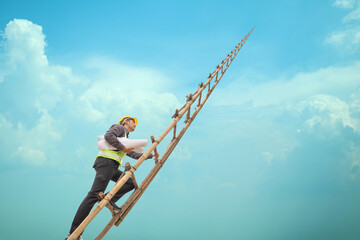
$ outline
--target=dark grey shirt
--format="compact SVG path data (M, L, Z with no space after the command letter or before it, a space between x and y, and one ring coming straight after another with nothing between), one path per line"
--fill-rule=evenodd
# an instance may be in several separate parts
M110 128L106 133L104 136L105 140L111 145L119 150L121 150L126 147L120 142L119 142L117 138L120 137L125 137L125 133L127 138L129 134L129 133L125 128L125 127L119 124L115 124L110 127ZM139 159L142 155L142 153L132 151L126 154L126 155L130 157L135 159ZM152 156L150 153L149 156L146 158L151 160Z

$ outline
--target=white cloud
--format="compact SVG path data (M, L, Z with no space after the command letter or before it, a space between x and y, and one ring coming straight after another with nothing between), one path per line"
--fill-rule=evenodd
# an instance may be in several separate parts
M138 68L117 63L117 62L99 58L90 60L87 64L88 69L97 73L97 77L92 80L92 84L79 98L79 102L77 111L79 115L85 116L89 121L101 121L108 118L117 119L122 114L141 116L144 118L150 119L153 126L158 124L164 116L169 116L180 104L174 94L166 92L166 85L169 81L169 79L156 70L145 68Z
M349 104L343 101L336 97L327 95L317 95L310 98L309 100L303 101L299 104L300 108L299 111L302 112L306 110L310 116L304 123L305 126L312 128L319 123L323 127L324 127L337 134L337 124L340 124L344 127L349 127L359 134L360 134L360 119L352 116L352 112L350 106L352 103ZM360 108L360 105L356 106Z
M346 9L350 9L354 7L356 1L354 0L336 0L333 4L334 6Z
M324 41L324 44L328 44L333 45L338 48L340 52L345 53L350 53L352 54L358 51L359 47L360 37L360 30L359 26L360 14L360 1L341 0L337 0L333 5L340 8L349 9L353 9L341 20L345 24L345 29L332 32Z
M329 36L325 39L324 44L329 44L334 46L338 48L339 52L346 53L355 53L360 47L359 48L360 38L360 28L356 26L357 27L352 27L345 30L332 32Z
M358 3L358 6L348 14L344 17L342 21L345 23L350 23L348 22L359 20L360 18L360 0Z
M4 37L6 41L6 45L5 46L8 58L7 64L8 64L10 68L16 68L20 66L28 68L37 68L48 65L47 57L45 56L44 51L46 45L45 40L45 36L42 32L42 27L31 22L27 20L19 19L15 19L8 23L5 29Z
M5 63L5 69L0 69L2 72L0 82L6 82L7 86L16 89L16 93L17 97L13 96L13 101L24 107L37 109L37 111L50 110L55 108L56 104L72 95L71 86L82 82L79 78L74 76L69 67L53 65L49 65L45 52L45 36L42 32L42 27L27 20L16 19L7 24L3 37L4 39L4 50L2 58Z
M3 36L3 51L1 51L1 58L4 62L3 66L0 70L0 88L2 91L2 108L4 112L0 113L4 123L8 122L9 124L1 126L2 130L9 133L3 140L11 143L9 147L14 158L22 160L27 163L38 165L42 165L48 161L48 155L52 155L56 150L55 146L57 145L63 136L59 127L59 121L52 116L49 112L59 108L59 103L70 98L73 94L71 90L71 84L78 83L79 79L71 74L71 68L61 66L49 65L45 52L46 43L45 36L42 31L42 27L27 20L19 19L15 19L7 24Z
M45 164L47 160L46 152L55 151L57 145L62 138L61 132L57 130L55 120L48 114L45 111L38 120L34 127L29 129L24 126L21 122L15 126L0 114L1 123L0 126L0 130L3 134L0 139L3 144L1 147L7 151L4 151L14 158L20 160L29 164L33 164L39 166Z
M21 159L30 164L41 166L45 164L46 162L46 157L44 152L40 150L31 148L26 146L25 147L21 146L17 148L17 151L12 155L16 158Z
M346 32L342 31L343 32L333 32L325 41L325 43L329 44L333 44L338 46L343 44L345 40L345 37L346 39L348 34Z

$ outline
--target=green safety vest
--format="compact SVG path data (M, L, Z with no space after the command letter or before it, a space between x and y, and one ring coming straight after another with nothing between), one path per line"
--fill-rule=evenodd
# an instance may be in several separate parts
M121 167L122 163L123 160L126 154L126 153L120 150L119 151L111 150L100 150L99 155L98 153L97 157L99 156L111 159L116 161L119 162L119 168ZM127 135L125 130L125 138L127 138Z

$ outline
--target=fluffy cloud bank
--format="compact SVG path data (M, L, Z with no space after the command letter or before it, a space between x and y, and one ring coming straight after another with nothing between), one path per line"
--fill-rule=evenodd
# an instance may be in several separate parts
M359 103L360 99L360 78L358 74L360 71L360 62L356 62L347 66L333 67L324 68L313 72L297 74L289 80L275 80L260 84L252 84L248 79L242 78L231 83L218 91L218 98L215 104L220 106L233 105L250 105L254 107L269 107L273 106L287 110L292 109L296 112L300 113L310 108L316 109L318 113L322 113L326 112L331 123L340 122L345 126L351 127L355 132L360 133L360 123L358 117L360 107ZM325 122L324 117L312 117L305 122L310 126L314 125L316 121ZM257 82L255 78L250 80ZM315 115L315 111L311 114Z
M243 76L225 86L220 86L211 103L218 108L222 108L221 115L227 117L225 126L231 126L226 133L229 141L238 142L242 145L247 145L252 142L252 147L248 146L248 151L253 151L253 155L271 165L276 161L283 160L290 161L301 161L301 156L308 158L312 156L308 149L316 149L319 158L324 159L332 159L338 164L346 167L345 174L350 174L353 179L360 174L359 167L360 115L360 62L356 62L343 66L333 66L310 72L297 73L292 78L279 80L275 79L264 82L258 81L264 76ZM314 159L314 167L321 160ZM334 151L338 158L334 160ZM328 152L329 147L334 148ZM333 146L336 141L336 147Z
M96 73L91 85L84 92L79 98L78 111L90 121L103 121L107 118L117 119L120 112L125 112L131 115L142 116L147 117L142 120L147 121L151 119L152 124L161 126L162 118L172 112L179 103L176 97L171 93L166 91L166 85L170 80L160 73L150 68L138 68L117 63L107 59L90 59L86 64L87 68Z
M169 80L158 71L151 69L127 66L108 59L93 59L88 61L87 68L98 73L92 78L76 76L70 67L52 64L48 61L45 51L47 45L42 27L27 20L15 19L8 23L2 36L2 48L0 52L0 89L2 93L0 97L0 131L3 133L0 138L3 143L2 148L7 150L2 159L16 159L33 165L56 164L64 160L59 159L64 152L76 152L76 149L67 149L68 145L62 142L68 142L70 136L69 129L77 129L84 125L91 128L101 127L102 131L109 125L105 122L114 122L123 115L134 114L141 118L160 119L165 115L169 115L179 104L176 98L173 94L166 91L165 83ZM143 121L146 126L151 126L151 120Z

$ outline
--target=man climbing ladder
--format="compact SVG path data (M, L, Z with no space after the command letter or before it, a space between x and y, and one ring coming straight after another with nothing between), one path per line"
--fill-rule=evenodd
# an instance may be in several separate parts
M96 171L96 175L91 189L80 205L72 223L68 237L75 230L88 215L96 202L98 201L98 194L105 191L110 180L117 182L122 173L119 169L125 156L125 155L138 160L143 154L132 151L134 148L126 148L117 138L123 137L128 138L129 133L134 131L138 122L135 117L125 116L120 119L119 124L113 124L104 136L105 140L118 150L101 150L97 156L93 167ZM134 184L131 177L127 181L109 202L115 212L120 210L116 203L124 194L134 189ZM156 154L152 154L147 157L148 160ZM81 235L77 238L80 240L82 239Z

